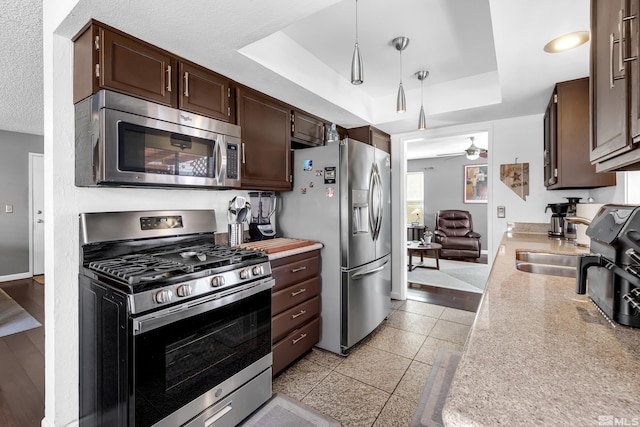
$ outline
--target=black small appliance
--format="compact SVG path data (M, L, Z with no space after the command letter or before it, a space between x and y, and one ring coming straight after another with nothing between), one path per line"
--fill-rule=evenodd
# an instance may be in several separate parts
M640 206L612 205L603 205L585 232L590 238L590 254L578 256L576 282L576 294L587 294L608 318L625 326L640 327Z
M256 241L275 238L276 232L271 222L271 218L275 211L276 207L276 195L272 192L249 192L251 208L251 216L249 224L249 237L250 241Z
M570 203L549 203L545 209L546 213L548 209L552 209L552 215L550 221L550 228L547 234L551 237L558 238L564 238L564 219L570 206Z

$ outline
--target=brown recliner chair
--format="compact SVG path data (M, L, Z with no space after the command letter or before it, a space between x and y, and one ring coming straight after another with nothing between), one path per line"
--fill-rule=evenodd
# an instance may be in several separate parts
M470 212L462 210L441 210L436 213L434 236L436 243L442 244L442 248L440 252L441 257L450 258L478 258L481 254L481 249L480 234L473 231L473 222Z

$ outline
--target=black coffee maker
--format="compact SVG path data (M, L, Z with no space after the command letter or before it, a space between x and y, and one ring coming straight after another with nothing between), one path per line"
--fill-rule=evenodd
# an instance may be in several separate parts
M552 213L550 220L550 228L548 232L548 236L555 238L564 238L564 220L571 205L570 203L549 203L545 209L545 213L549 209L551 209Z

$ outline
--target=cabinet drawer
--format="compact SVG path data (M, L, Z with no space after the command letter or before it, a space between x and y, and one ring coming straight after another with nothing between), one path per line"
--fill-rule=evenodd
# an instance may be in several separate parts
M315 256L304 258L291 257L293 262L279 266L275 263L272 263L272 275L276 282L272 291L277 291L319 275L319 258L316 254Z
M292 332L282 340L274 345L272 349L273 355L273 363L272 370L274 376L280 372L292 362L298 358L315 345L319 340L319 319L317 318L300 328Z
M276 292L272 293L272 314L276 315L306 300L318 295L319 291L319 277L315 277L308 280Z
M296 306L272 318L272 342L277 342L289 333L319 314L319 297L314 297L314 298Z

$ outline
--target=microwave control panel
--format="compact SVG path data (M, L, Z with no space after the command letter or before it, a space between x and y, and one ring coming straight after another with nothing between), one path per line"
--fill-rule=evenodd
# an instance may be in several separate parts
M238 158L238 144L227 144L227 178L232 179L239 179L238 174L238 165L239 167Z

